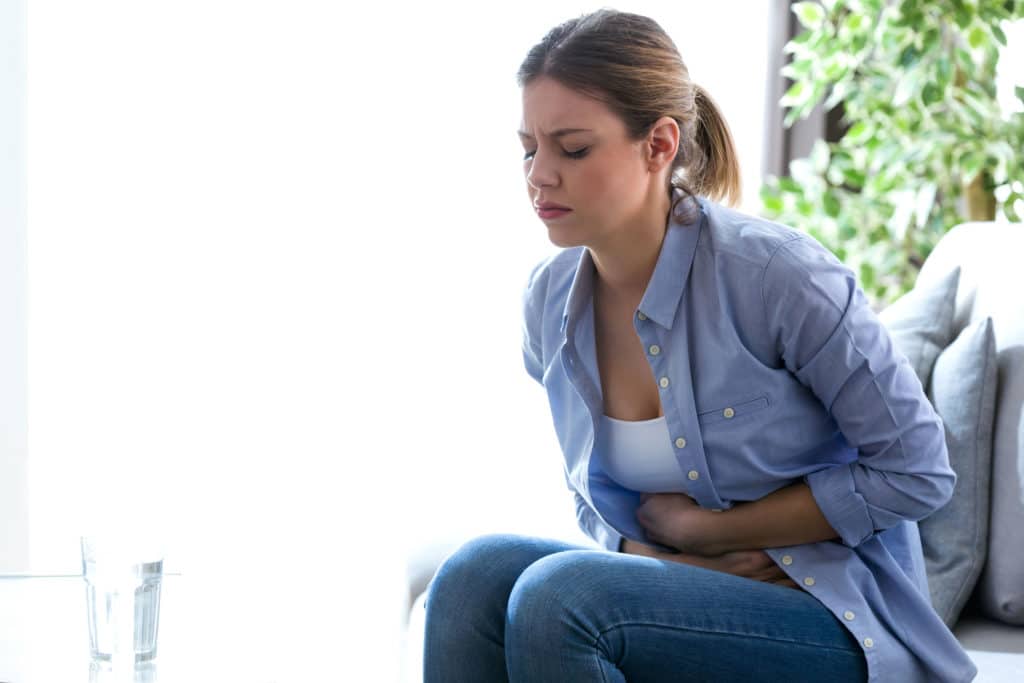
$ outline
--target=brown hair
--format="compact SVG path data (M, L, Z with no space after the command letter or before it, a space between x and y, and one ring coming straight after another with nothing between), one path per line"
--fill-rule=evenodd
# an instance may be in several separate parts
M675 212L681 200L689 199L701 195L717 200L725 198L733 207L740 199L740 171L734 144L728 125L714 101L705 90L693 82L674 43L656 21L645 16L608 9L601 9L564 22L552 29L529 52L517 73L518 85L524 87L540 76L552 78L564 86L601 101L622 119L632 140L642 140L661 116L670 116L678 123L680 130L679 147L669 175L669 192L675 186L684 192L672 205L670 212Z

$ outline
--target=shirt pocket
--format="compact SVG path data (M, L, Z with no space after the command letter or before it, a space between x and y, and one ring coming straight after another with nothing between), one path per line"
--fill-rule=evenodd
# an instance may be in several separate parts
M731 423L737 420L744 420L749 416L768 407L769 403L767 396L763 395L758 397L727 404L717 409L699 412L698 419L700 425L705 426L723 422Z

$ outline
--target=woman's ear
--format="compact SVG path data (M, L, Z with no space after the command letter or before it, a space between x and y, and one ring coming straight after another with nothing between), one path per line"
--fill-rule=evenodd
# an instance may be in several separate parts
M647 157L648 170L653 173L657 173L670 166L675 159L678 150L680 132L678 123L672 117L664 116L655 122L648 134L645 146Z

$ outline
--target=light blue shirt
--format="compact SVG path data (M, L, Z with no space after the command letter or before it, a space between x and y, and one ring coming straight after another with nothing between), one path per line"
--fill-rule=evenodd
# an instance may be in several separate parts
M869 681L971 681L977 669L931 605L917 522L949 502L957 478L948 461L943 424L926 397L918 377L871 308L852 271L809 234L699 198L700 214L692 224L669 221L658 259L633 321L658 388L673 450L689 489L685 492L703 508L726 510L738 502L755 500L803 479L839 539L764 550L792 579L824 604L860 643L868 663ZM671 551L648 540L635 518L640 492L621 487L602 470L595 437L604 410L595 347L592 298L594 265L587 247L563 249L534 267L524 293L523 354L528 373L545 387L564 459L566 481L576 500L578 523L585 533L606 549L617 552L622 536Z

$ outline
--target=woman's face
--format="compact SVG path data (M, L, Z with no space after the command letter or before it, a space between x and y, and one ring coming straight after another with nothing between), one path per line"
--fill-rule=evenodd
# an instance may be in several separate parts
M651 158L645 154L646 141L629 141L624 123L600 101L574 91L547 77L539 77L523 88L523 113L520 135L525 155L523 163L529 197L533 206L547 202L565 206L571 210L548 215L537 213L547 226L550 240L559 247L608 244L648 213L654 184L664 188L663 174L651 175Z

